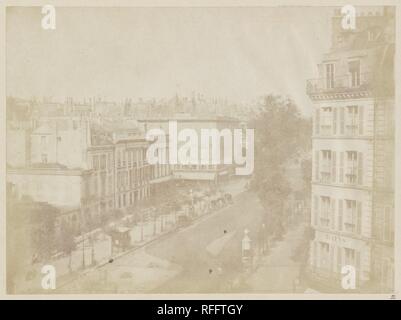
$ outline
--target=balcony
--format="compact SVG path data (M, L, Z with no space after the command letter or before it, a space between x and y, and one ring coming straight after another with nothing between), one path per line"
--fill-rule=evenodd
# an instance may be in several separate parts
M358 75L346 74L348 75L335 76L329 79L325 77L323 78L311 79L307 80L306 91L308 95L324 94L335 93L350 93L369 90L372 84L372 73L363 73Z

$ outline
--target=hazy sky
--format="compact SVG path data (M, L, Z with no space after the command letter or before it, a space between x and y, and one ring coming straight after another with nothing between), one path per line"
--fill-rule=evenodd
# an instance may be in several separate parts
M81 97L99 96L119 100L129 97L170 97L176 93L190 95L193 90L209 96L227 97L230 101L244 101L268 93L288 94L307 112L311 105L305 94L305 79L316 76L316 65L324 52L328 51L330 36L330 19L334 9L313 7L295 8L56 8L56 30L41 30L41 7L7 8L7 94L24 97L43 96L62 98L66 96Z

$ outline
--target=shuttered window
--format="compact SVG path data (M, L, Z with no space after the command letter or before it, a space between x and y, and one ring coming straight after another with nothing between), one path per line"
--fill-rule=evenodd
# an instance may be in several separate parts
M337 133L337 108L333 108L332 114L333 116L333 134L336 135Z
M336 199L332 198L331 201L331 229L334 230L335 228L335 220L336 204Z
M342 183L343 183L344 173L344 152L340 152L340 163L339 168L340 166L339 173L339 182Z
M359 117L359 126L358 124L359 130L359 135L363 135L364 133L364 110L363 106L359 106L359 111L358 109Z
M358 184L361 185L363 184L363 155L360 151L358 154Z
M356 232L359 234L361 234L362 228L362 206L361 202L357 202L357 215L356 228Z
M343 225L343 200L339 199L341 200L338 200L338 230L341 231L342 231Z
M337 166L336 162L336 158L337 156L335 151L332 151L332 180L335 184L336 180L337 172L336 164Z
M343 135L344 135L345 124L344 113L344 107L340 107L340 134Z
M357 283L356 283L358 286L358 283L360 275L360 253L361 252L357 251L355 253L355 261L356 277Z

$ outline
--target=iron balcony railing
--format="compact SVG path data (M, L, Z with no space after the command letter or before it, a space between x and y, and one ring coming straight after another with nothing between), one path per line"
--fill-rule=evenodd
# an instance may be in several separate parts
M361 91L370 89L372 85L372 73L352 73L344 75L338 76L330 76L322 78L312 79L307 80L306 91L307 94L332 93L336 93Z

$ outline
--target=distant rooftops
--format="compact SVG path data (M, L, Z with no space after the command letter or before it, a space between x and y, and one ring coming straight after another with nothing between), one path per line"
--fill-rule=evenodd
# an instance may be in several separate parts
M170 121L189 122L239 122L240 120L232 117L222 116L217 115L213 116L192 116L191 114L187 113L178 113L170 117L164 117L160 118L152 117L140 119L138 119L138 122L166 122Z

